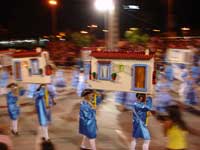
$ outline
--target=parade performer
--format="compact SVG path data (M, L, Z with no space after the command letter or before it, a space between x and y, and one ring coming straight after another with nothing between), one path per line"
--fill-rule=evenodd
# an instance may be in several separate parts
M173 81L173 77L174 79L173 74L173 69L171 65L172 64L166 64L165 67L165 74L168 81Z
M19 99L19 95L20 96L24 95L25 91L26 90L20 90L17 84L13 83L10 84L6 87L11 89L10 90L7 95L7 104L9 116L12 122L11 129L12 134L17 135L18 135L18 120L20 113L20 108L18 104L17 104Z
M195 81L193 77L192 78L192 74L191 71L188 75L188 76L185 82L186 82L186 87L184 93L185 91L184 95L184 99L186 100L184 100L187 104L191 104L194 105L198 103L198 98L196 97L198 97L196 92L195 85Z
M167 80L165 75L161 74L160 75L160 80L157 82L156 87L155 105L157 111L162 112L164 112L167 105L168 106L170 103L172 98L170 94L169 93L171 86L170 82Z
M152 108L152 101L151 97L148 97L146 100L145 94L141 94L137 93L136 95L137 99L137 102L134 103L132 108L133 110L133 131L132 136L133 138L131 144L131 150L135 150L136 148L136 141L139 137L140 138L144 139L143 148L143 150L149 150L150 139L150 135L149 131L147 127L147 117L148 113Z
M39 86L39 84L32 83L27 85L27 89L26 96L29 98L33 98L34 96L35 91L36 91Z
M41 129L41 135L45 140L49 140L48 130L48 126L51 120L51 107L53 103L52 100L51 96L50 92L51 93L48 89L47 85L43 84L42 83L36 91L34 95L35 100L35 104L38 117L38 119Z
M72 74L72 79L71 84L72 88L76 89L79 82L79 71L78 67L75 67L75 69Z
M55 86L56 87L62 88L67 86L66 80L65 80L64 76L64 72L62 70L58 70L55 75L53 83Z
M83 135L83 139L81 144L81 148L82 150L87 149L86 146L86 142L88 139L92 150L96 150L96 144L95 142L97 134L96 114L96 98L94 94L94 91L90 89L85 89L82 93L82 95L80 96L84 97L84 99L81 103L80 107L79 129L79 133Z
M191 68L191 70L192 76L195 82L196 83L197 83L199 78L200 78L200 67L198 63L194 63L194 64Z
M117 91L116 93L115 91L115 101L120 104L124 104L126 99L126 92Z
M88 86L86 82L86 78L84 74L84 70L82 69L80 69L79 80L79 82L77 86L77 95L81 97L81 93L82 93L84 89L88 88Z

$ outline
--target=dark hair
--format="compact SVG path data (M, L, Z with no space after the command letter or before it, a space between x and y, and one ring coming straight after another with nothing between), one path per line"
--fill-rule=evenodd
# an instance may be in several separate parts
M85 96L94 92L92 89L86 89L81 93L81 97L85 97Z
M13 86L19 86L15 83L11 83L7 85L7 88L11 88Z
M45 141L47 140L43 140L41 144L41 150L55 150L55 148L52 142L49 140Z
M171 120L175 123L174 124L178 125L181 129L186 130L188 130L188 128L186 124L182 118L181 112L178 106L176 105L171 105L173 106L168 106L167 109L168 115L170 116L168 116L170 120Z
M146 95L143 93L136 93L136 98L139 99L142 97L143 101L147 100L146 99Z
M0 142L0 150L8 150L8 146L4 143Z
M36 91L40 91L40 90L42 87L43 86L46 84L40 84L40 85L37 89Z

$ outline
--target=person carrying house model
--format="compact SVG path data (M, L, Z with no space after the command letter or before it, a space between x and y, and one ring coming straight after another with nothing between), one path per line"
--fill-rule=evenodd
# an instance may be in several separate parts
M20 96L24 95L25 91L25 90L19 88L17 84L16 83L12 83L8 85L7 88L11 90L8 92L6 97L7 101L8 113L12 123L11 126L11 130L12 134L17 135L18 135L18 120L20 113L20 107L18 101L19 103L19 96Z
M49 140L48 130L48 126L51 121L51 108L53 104L53 102L52 95L53 95L52 91L49 91L47 84L41 84L36 91L34 95L36 111L37 111L38 120L40 125L40 129L41 133L40 134L43 139L48 140Z
M143 147L142 145L143 150L149 150L149 146L151 137L150 138L150 133L147 127L148 119L148 114L152 109L152 99L151 97L147 97L146 99L146 95L141 93L138 93L136 94L137 100L133 105L132 107L133 113L133 130L132 135L131 150L136 150L136 141L139 137L140 138L144 140Z
M81 150L87 150L86 144L87 140L89 141L91 148L91 150L96 150L96 142L95 142L97 135L97 131L96 114L96 104L97 106L96 99L96 94L94 90L90 89L86 89L82 92L81 96L84 98L80 105L79 122L79 133L83 135L83 139L81 145Z

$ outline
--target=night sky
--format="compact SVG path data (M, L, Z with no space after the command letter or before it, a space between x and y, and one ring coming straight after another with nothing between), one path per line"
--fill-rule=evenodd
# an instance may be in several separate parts
M2 0L0 7L0 27L2 32L2 29L7 29L9 36L14 37L22 36L27 37L33 36L50 34L51 30L51 17L50 8L47 3L47 0ZM166 13L167 11L166 0L120 0L120 7L124 4L134 4L139 5L141 9L136 11L129 11L120 9L120 29L122 33L130 27L140 27L148 30L156 28L161 29L163 32L166 28ZM57 9L57 31L78 31L86 28L90 24L96 24L103 28L104 22L103 15L95 10L93 6L93 0L59 0L59 5ZM200 13L199 9L198 0L174 0L174 15L175 29L185 26L196 30L200 29ZM1 32L0 37L8 35L6 33L2 34Z

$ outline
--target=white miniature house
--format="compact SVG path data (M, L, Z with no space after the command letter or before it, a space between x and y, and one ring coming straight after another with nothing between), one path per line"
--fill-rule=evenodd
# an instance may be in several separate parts
M94 89L101 89L115 91L135 92L148 93L153 93L153 85L154 61L154 57L153 55L148 53L148 52L143 53L127 52L129 51L115 52L106 51L100 52L95 51L91 53L92 60L91 58L91 71L90 80L87 81L90 86Z
M12 67L14 78L14 80L19 81L26 83L51 83L51 75L52 71L49 65L48 66L49 58L49 53L45 51L24 51L26 52L22 52L14 53L12 56Z

